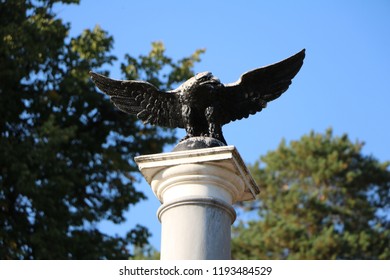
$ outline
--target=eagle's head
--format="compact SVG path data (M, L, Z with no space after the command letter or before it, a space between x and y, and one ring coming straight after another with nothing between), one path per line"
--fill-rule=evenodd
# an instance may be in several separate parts
M177 90L181 92L182 93L191 93L196 91L200 89L204 89L205 88L211 91L222 86L224 86L223 85L217 77L213 76L211 72L201 72L192 77L182 84Z

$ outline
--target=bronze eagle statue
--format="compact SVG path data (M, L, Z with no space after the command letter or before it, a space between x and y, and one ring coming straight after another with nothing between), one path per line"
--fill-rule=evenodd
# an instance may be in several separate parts
M199 73L182 84L176 89L169 91L161 91L149 82L134 80L115 80L96 73L90 72L92 80L100 90L109 95L115 106L126 113L134 115L145 123L172 128L184 128L187 134L182 140L197 136L210 137L227 144L222 133L222 126L232 121L239 120L261 111L271 101L277 98L288 89L291 82L302 66L305 55L305 48L298 53L280 62L244 73L236 83L224 84L210 72Z

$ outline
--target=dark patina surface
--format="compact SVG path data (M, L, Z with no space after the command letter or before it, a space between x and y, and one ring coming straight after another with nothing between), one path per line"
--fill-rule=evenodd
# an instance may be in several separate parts
M277 98L288 89L292 80L301 68L305 55L305 50L302 51L280 62L244 73L237 82L230 84L224 84L210 72L199 73L185 82L176 89L169 91L161 91L148 82L131 80L114 80L96 73L90 72L92 79L98 88L110 96L115 106L126 113L135 115L145 123L173 128L184 128L187 134L181 141L196 137L195 139L180 146L176 149L196 147L203 148L209 146L214 147L220 143L226 144L222 131L222 126L230 122L244 118L261 111L267 103ZM208 140L210 138L217 139L219 143Z

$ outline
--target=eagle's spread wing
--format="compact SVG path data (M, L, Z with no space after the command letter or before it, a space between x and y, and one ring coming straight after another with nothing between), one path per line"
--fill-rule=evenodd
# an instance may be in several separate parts
M174 128L178 127L183 128L183 123L180 114L181 111L178 102L178 98L174 92L166 92L160 91L154 86L148 82L128 80L124 81L120 80L114 80L96 73L90 72L91 78L99 89L110 96L111 99L115 106L126 113L135 115L145 123Z
M266 106L267 102L271 101L277 98L288 89L291 81L301 68L305 54L304 48L302 51L280 62L250 71L242 75L236 83L225 85L220 96L220 104L222 108L221 124L225 124L231 121L247 118L250 114L254 114L261 111Z

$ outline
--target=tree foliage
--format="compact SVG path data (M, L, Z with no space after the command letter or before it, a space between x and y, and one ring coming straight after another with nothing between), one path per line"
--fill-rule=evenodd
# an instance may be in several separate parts
M390 178L389 163L382 163L371 156L365 156L362 152L363 143L352 143L346 135L334 137L330 129L324 134L311 133L287 145L284 140L276 150L268 153L250 169L262 190L258 201L243 205L248 209L257 211L258 218L244 222L234 229L233 256L237 259L390 259Z
M114 39L98 26L73 38L68 36L70 25L62 21L53 11L53 5L58 2L78 4L77 0L14 0L0 2L0 131L0 259L121 259L129 257L128 244L139 246L146 243L150 232L140 225L129 231L125 237L110 236L99 231L97 223L105 218L119 224L124 221L124 211L144 198L144 194L134 189L136 166L133 161L134 156L159 152L166 143L173 143L174 132L143 125L134 118L118 111L103 94L97 92L87 73L91 70L109 74L106 68L117 58L111 54ZM135 58L128 54L121 68L125 77L141 78L161 86L170 87L192 75L192 67L204 50L198 50L192 55L176 62L166 56L163 44L155 42L149 54Z

